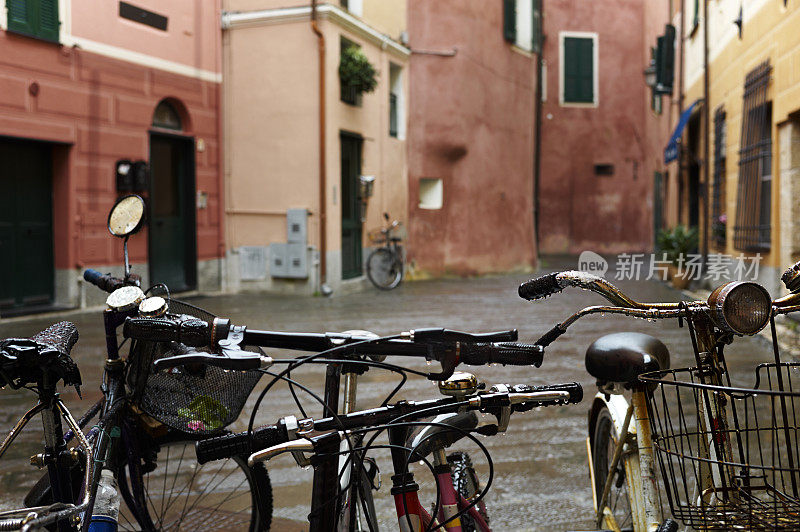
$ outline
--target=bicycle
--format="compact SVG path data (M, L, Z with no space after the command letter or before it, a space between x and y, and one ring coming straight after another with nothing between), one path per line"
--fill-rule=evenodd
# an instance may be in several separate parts
M581 402L583 389L576 383L540 387L496 385L484 392L477 392L477 381L469 374L456 373L439 385L448 398L423 401L405 401L363 411L317 419L282 418L275 424L260 427L252 432L252 439L245 433L206 440L197 444L198 461L209 460L240 452L248 443L252 443L249 464L262 463L280 454L291 452L300 466L312 465L317 470L338 462L340 454L352 455L365 452L371 448L388 447L391 452L394 472L392 492L400 530L417 531L439 528L455 531L463 531L461 517L469 516L469 530L490 531L481 503L492 481L491 462L488 482L480 491L472 469L466 463L462 473L470 475L471 493L459 493L459 480L454 480L452 465L455 460L444 455L444 448L466 437L472 439L486 453L485 447L470 433L493 435L506 430L512 413L537 407ZM430 514L421 505L417 495L419 488L408 466L411 462L421 460L430 468L436 479L437 497ZM312 531L334 529L336 522L316 520L337 496L335 490L318 489L316 483L309 518ZM480 424L475 414L476 410L496 416L496 423ZM388 431L389 445L374 445L375 438L380 430ZM350 442L349 449L342 450L342 442ZM375 432L364 444L364 434ZM423 427L417 434L411 432L414 427ZM433 421L419 421L433 415ZM427 459L434 455L434 465Z
M384 218L388 225L377 230L373 230L368 233L369 240L377 247L368 256L366 264L367 277L377 289L390 290L398 286L403 279L404 271L403 248L400 244L402 237L400 233L401 223L397 220L390 221L389 213L384 213Z
M87 269L84 279L111 293L104 314L107 353L101 399L76 421L56 394L55 385L61 379L65 385L80 385L80 372L69 355L78 335L74 325L61 323L29 339L9 339L0 344L3 384L34 389L40 402L23 416L0 446L0 457L23 427L38 412L44 415L45 450L32 458L32 463L49 470L24 499L25 508L0 513L0 530L27 530L46 525L56 526L59 532L88 529L102 468L111 470L116 478L124 505L119 512L120 530L159 530L193 526L202 521L204 529L244 527L254 530L268 530L271 518L271 487L265 467L248 467L241 456L208 466L191 463L191 446L209 435L224 433L224 427L236 418L261 373L227 373L216 368L198 372L188 369L165 375L153 375L149 369L153 357L181 351L186 346L133 340L128 356L123 358L117 332L127 319L145 313L199 313L197 309L168 297L148 296L139 288L139 278L130 272L126 240L143 225L144 201L134 195L121 198L110 212L107 226L112 235L124 238L124 280ZM61 418L67 420L70 430L62 435ZM97 424L84 436L83 430L96 417ZM75 438L79 445L70 449L67 444Z
M602 336L586 350L586 368L598 381L598 392L590 409L587 449L597 525L613 530L677 530L679 524L671 519L663 520L662 492L672 516L689 527L705 530L792 530L800 527L800 499L796 408L800 405L796 378L797 362L781 362L776 335L775 316L800 310L800 262L785 272L782 279L791 293L774 301L763 287L753 282L733 281L720 286L704 301L669 303L639 303L605 280L582 271L556 272L521 284L518 295L529 300L544 298L571 286L593 291L613 304L583 308L549 331L535 343L545 347L562 335L576 320L591 314L618 314L650 320L677 318L680 326L686 320L694 352L694 367L669 370L669 352L664 344L652 336L636 333L619 333ZM751 388L733 387L723 350L737 336L754 335L769 325L771 330L774 362L757 365L755 385ZM664 490L656 488L659 476ZM630 401L622 394L630 390Z
M180 365L209 365L230 369L232 361L255 356L238 350L242 346L277 347L318 352L300 359L270 360L270 364L288 364L287 369L276 375L271 373L275 378L262 392L255 404L251 419L252 438L246 433L211 438L197 443L197 458L200 463L250 453L254 449L285 441L305 429L307 419L299 420L292 416L286 417L274 431L252 430L253 419L265 395L280 377L311 394L335 420L349 414L337 415L339 378L342 373L355 378L357 367L374 366L401 372L411 371L381 362L359 359L359 355L421 356L441 363L441 371L413 372L433 380L447 379L459 363L478 365L491 363L538 366L542 363L540 347L506 343L517 338L516 330L477 334L439 329L419 329L384 338L377 338L359 331L355 334L339 333L293 333L251 330L218 318L211 322L187 324L178 320L140 318L128 320L124 332L127 336L144 337L159 341L179 341L189 345L206 346L232 336L227 331L237 331L235 342L227 342L219 354L191 353L156 360L154 366L157 371ZM367 526L374 530L377 526L367 505L372 499L357 484L365 479L364 452L353 454L349 463L342 464L339 460L326 460L314 466L313 500L315 505L308 517L313 531L334 529L338 526L354 528L354 508L362 508ZM304 363L322 363L327 365L324 399L287 377L291 370ZM354 408L355 382L351 380L344 385L346 410ZM384 404L398 391L406 378L404 374L402 381L389 395ZM357 445L359 440L348 440L348 446Z

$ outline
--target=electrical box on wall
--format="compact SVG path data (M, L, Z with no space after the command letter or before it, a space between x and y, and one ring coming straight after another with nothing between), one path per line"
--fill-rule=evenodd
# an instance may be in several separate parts
M115 168L116 170L116 185L117 191L121 193L128 192L143 192L147 191L149 184L149 168L145 160L133 161L126 159L122 159L117 161Z
M307 244L307 227L308 211L305 209L289 209L287 212L287 242L292 243Z
M273 243L269 245L270 268L270 274L272 277L283 278L304 279L308 277L308 271L307 248L305 244L297 243Z

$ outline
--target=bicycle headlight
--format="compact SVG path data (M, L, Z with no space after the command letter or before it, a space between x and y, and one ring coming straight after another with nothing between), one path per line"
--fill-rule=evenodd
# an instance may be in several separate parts
M720 286L711 293L708 300L712 318L716 325L725 331L740 335L753 335L765 327L770 319L772 299L766 289L759 285L752 282L735 281Z

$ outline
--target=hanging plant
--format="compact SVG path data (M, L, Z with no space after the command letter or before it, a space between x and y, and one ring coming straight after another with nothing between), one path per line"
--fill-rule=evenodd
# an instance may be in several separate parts
M368 93L374 91L378 83L378 73L361 49L357 46L346 46L341 52L339 71L340 80L343 86L346 86L360 93Z

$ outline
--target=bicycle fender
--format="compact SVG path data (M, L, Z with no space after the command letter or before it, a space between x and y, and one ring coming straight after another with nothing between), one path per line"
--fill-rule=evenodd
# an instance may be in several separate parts
M616 429L617 433L621 433L623 425L629 404L628 400L623 395L613 394L607 395L599 391L595 396L589 414L588 426L590 438L593 438L597 418L601 409L605 407L609 410ZM630 423L628 432L635 435L635 423Z

